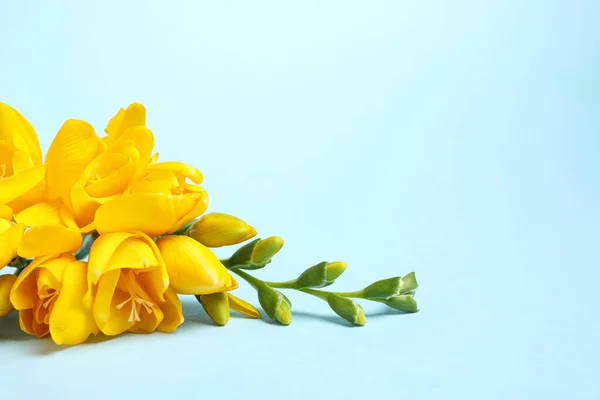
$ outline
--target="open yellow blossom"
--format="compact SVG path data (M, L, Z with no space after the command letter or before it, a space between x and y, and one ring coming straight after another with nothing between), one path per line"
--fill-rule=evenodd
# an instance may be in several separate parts
M163 332L173 332L183 321L181 303L173 288L169 287L169 278L158 248L151 238L142 233L126 233L118 232L100 236L92 246L89 258L88 283L88 290L85 301L87 306L93 311L94 318L100 330L107 335L117 335L123 332L150 333L157 329Z
M0 101L0 204L8 205L16 212L36 202L43 193L45 188L44 183L45 167L42 163L42 153L37 135L33 127L18 111Z
M83 299L86 289L87 263L76 261L74 257L68 254L57 256L46 256L35 259L19 276L13 286L10 295L10 299L15 309L19 310L19 317L21 329L27 333L41 338L49 334L57 344L72 345L82 343L92 334L97 334L98 330L95 324L91 312L83 306Z
M205 190L199 185L203 179L201 172L196 168L187 164L178 162L162 162L151 165L147 168L143 177L132 185L128 194L118 197L102 205L96 213L96 228L101 233L125 231L138 231L146 233L151 236L156 236L166 233L172 233L189 223L206 211L208 204L208 196Z
M143 119L133 119L138 125L120 125L117 133L102 139L97 136L92 126L83 121L73 120L67 121L58 133L49 150L46 161L47 169L48 198L50 202L60 199L67 209L71 211L78 226L82 227L92 223L96 211L100 206L126 191L134 181L142 176L150 162L154 141L153 133L145 126L145 110L142 105L135 103L125 111L121 110L118 115L125 114L124 119L131 112L143 114ZM109 126L114 125L112 121Z
M186 236L165 236L156 241L163 258L171 280L171 284L178 293L187 294L203 295L234 290L239 284L210 249L191 238Z

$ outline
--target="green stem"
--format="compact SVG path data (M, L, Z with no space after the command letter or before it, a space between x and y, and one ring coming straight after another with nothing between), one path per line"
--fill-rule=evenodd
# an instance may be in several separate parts
M290 289L297 290L297 281L295 280L289 280L291 281L279 282L264 282L268 285L274 288L283 289Z
M75 254L74 252L74 257L78 260L82 260L89 255L92 246L94 242L99 236L100 235L95 232L94 233L86 235L83 240L82 246Z
M228 270L231 266L231 264L230 259L221 259L220 261Z
M332 292L335 294L342 297L357 298L365 299L364 294L364 293L362 289L360 290L348 292Z
M231 271L239 276L245 280L256 289L257 287L266 284L262 280L258 279L239 269L232 269Z
M308 288L304 289L298 289L298 290L308 294L310 294L323 300L327 301L327 298L330 293L330 292L325 291L321 291L313 289L309 289Z

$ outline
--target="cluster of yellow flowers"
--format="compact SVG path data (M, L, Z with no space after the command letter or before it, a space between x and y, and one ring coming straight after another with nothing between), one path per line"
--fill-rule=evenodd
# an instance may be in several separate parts
M179 162L158 162L158 153L153 153L154 135L146 126L146 112L143 105L135 103L117 113L109 122L102 137L85 121L71 119L65 122L54 139L43 162L39 140L33 127L20 113L6 104L0 104L0 268L9 265L17 267L17 274L0 274L0 316L17 309L22 330L39 338L49 334L57 344L78 344L100 331L108 336L127 332L174 331L183 321L181 304L177 294L205 295L230 291L238 286L235 279L209 248L239 243L255 235L254 229L237 218L221 214L208 214L190 230L193 237L171 234L193 221L206 211L208 203L207 193L200 185L204 177L196 167ZM257 317L256 309L238 298L229 303L237 310ZM80 260L88 240L82 240L86 234L94 239L87 262Z
M256 236L256 230L238 217L219 213L204 214L208 206L207 192L200 186L203 179L201 172L193 166L179 162L159 162L152 131L146 127L146 109L136 102L117 113L108 123L103 137L98 136L91 125L81 120L66 120L54 139L43 163L39 139L31 125L18 111L0 102L0 269L8 265L16 270L11 274L0 274L0 317L18 309L20 327L24 332L41 338L48 335L58 344L77 345L100 332L113 337L124 332L147 333L155 331L172 332L184 321L179 294L195 295L211 318L219 325L228 324L230 309L254 318L262 316L256 307L228 293L239 286L232 273L248 282L257 291L259 303L269 318L285 325L291 324L291 301L277 289L293 289L325 300L335 313L353 325L364 325L367 317L353 298L375 301L403 312L413 313L418 311L414 296L417 283L414 274L380 280L360 290L349 292L332 292L318 289L331 285L346 269L345 262L321 262L307 269L295 279L281 282L265 282L246 272L265 267L282 247L284 241L277 236L254 240L237 249L229 259L220 260L209 248L239 244Z

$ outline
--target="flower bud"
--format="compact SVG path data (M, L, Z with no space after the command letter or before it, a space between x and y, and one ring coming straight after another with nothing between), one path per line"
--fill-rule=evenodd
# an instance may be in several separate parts
M395 277L377 281L363 289L363 294L365 298L374 299L388 299L392 297L404 294L417 288L417 284L414 272L412 272L404 277Z
M243 246L236 251L228 261L229 268L238 268L250 270L258 269L262 268L271 261L271 258L280 250L284 243L282 238L275 236L264 239L257 239Z
M219 247L233 245L243 242L255 236L257 232L254 228L239 218L227 214L217 213L210 213L203 216L191 226L186 234L206 246L214 248Z
M328 303L334 312L347 321L355 325L362 326L366 324L366 317L362 308L359 304L352 300L348 298L342 297L331 293L327 298Z
M200 302L207 313L216 324L223 326L227 324L229 320L230 314L228 295L226 292L220 292L212 294L199 296L197 294L196 297Z
M347 266L345 262L335 262L329 263L324 261L311 267L306 270L297 278L296 282L299 289L304 288L321 288L332 284L345 270Z
M10 293L13 286L17 279L16 275L10 274L6 274L4 275L0 275L0 316L5 316L15 310L10 300Z
M254 249L252 253L252 263L260 265L261 264L266 264L270 262L272 257L279 252L282 247L284 243L283 238L276 236L272 236L260 241Z
M289 325L292 321L291 304L287 298L280 292L271 288L265 284L257 287L259 302L264 310L270 318L284 325Z
M401 296L396 296L383 301L381 302L388 306L397 310L406 312L411 313L419 312L416 301L414 299L411 295L399 295Z

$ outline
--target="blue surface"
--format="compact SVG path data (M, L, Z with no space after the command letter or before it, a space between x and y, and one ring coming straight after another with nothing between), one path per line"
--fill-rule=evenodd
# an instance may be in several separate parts
M0 320L2 398L123 398L269 398L600 399L599 339L600 147L600 4L596 1L548 1L328 2L317 1L198 5L194 2L38 2L35 6L7 1L0 6L0 97L23 113L37 129L45 150L65 118L88 119L100 132L117 109L135 100L145 103L162 160L175 159L193 163L203 171L212 209L245 217L264 236L276 234L286 238L286 247L260 278L288 279L319 260L345 259L350 268L334 287L351 290L380 278L416 271L420 286L417 295L421 312L414 315L393 315L378 305L365 305L369 320L365 328L348 328L319 300L290 293L296 314L289 328L235 317L225 329L212 326L193 299L183 299L187 321L175 334L130 335L66 349L19 334L16 313ZM252 291L245 287L238 292L256 304Z

